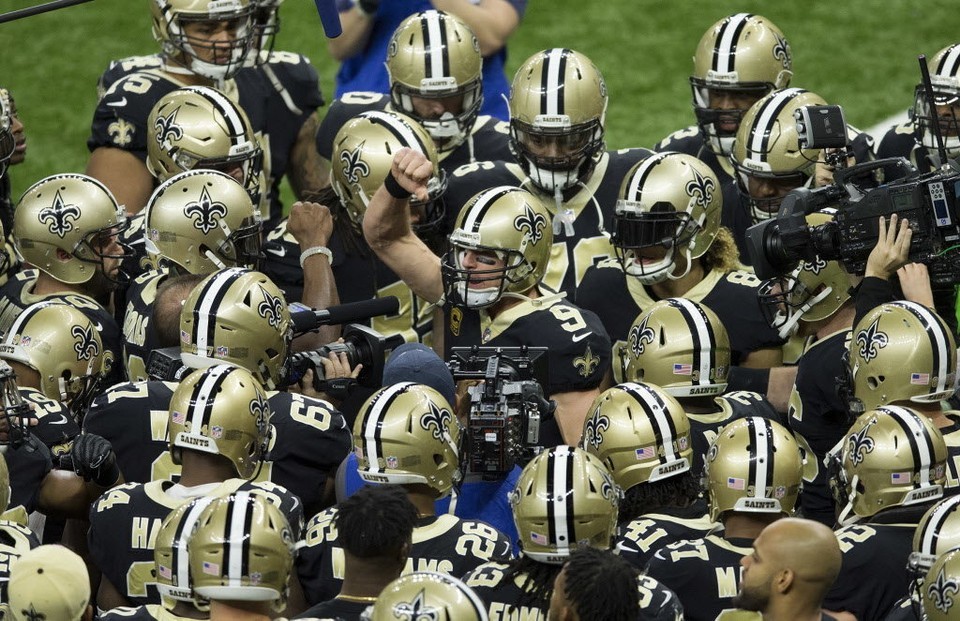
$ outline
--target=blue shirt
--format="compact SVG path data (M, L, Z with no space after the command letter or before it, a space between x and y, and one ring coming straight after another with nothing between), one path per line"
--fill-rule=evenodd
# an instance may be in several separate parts
M340 98L345 92L366 91L389 93L389 83L385 63L389 41L395 30L405 18L415 13L434 8L428 0L383 0L375 16L374 23L368 42L363 51L343 61L337 74L335 97ZM483 86L484 102L480 112L504 120L509 120L509 112L504 96L508 96L510 83L505 73L507 53L504 46L496 54L483 58ZM508 0L522 19L528 0ZM354 0L337 0L337 11L344 12L354 6Z

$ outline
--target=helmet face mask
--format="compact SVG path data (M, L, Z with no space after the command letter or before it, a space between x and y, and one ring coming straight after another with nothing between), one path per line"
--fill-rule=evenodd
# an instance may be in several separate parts
M264 63L274 49L275 39L280 29L280 21L279 8L283 0L250 0L253 7L252 16L253 30L252 49L247 58L247 65L256 66Z
M161 44L164 55L180 62L191 72L210 79L221 81L233 77L243 66L254 42L253 7L248 0L152 0L151 5L154 35Z
M0 443L15 449L23 445L29 440L31 432L28 423L28 419L34 417L31 406L22 399L16 380L16 375L6 362L0 361L0 396L2 400L0 416L4 421L6 428L7 441ZM0 496L5 492L7 504L9 501L10 489L9 474L6 462L4 459L1 473L6 476L0 477L0 485L4 485L4 489L0 491ZM4 504L4 511L8 505Z
M458 217L453 231L449 236L449 249L441 261L441 271L445 292L445 299L448 303L469 308L480 308L494 304L506 293L522 295L538 284L546 270L553 238L549 212L528 192L512 186L499 186L478 193L465 204Z
M16 148L16 141L13 131L13 117L12 100L7 89L0 88L0 178L4 175L8 166L11 162Z
M463 142L472 130L483 101L481 68L482 64L479 43L470 28L458 17L440 11L428 10L408 17L396 29L388 46L386 65L390 80L390 94L393 107L418 121L431 136L440 152L450 151Z
M948 156L955 159L960 153L960 45L955 44L943 49L928 60L928 65L934 98L932 110L922 84L918 85L915 90L914 106L911 111L917 141L929 150L936 150L938 146L935 135L934 125L938 124Z

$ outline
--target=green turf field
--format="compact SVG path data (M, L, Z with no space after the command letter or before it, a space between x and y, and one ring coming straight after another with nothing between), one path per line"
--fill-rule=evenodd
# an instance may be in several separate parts
M956 33L956 3L945 0L850 0L844 3L694 0L530 0L527 15L510 44L510 70L538 49L556 46L574 47L592 57L604 74L610 91L607 138L610 147L648 146L671 131L692 122L688 77L693 51L702 32L721 16L741 10L762 13L779 25L793 45L795 85L812 89L831 102L844 104L849 123L865 128L910 105L918 75L916 54L931 54L960 38ZM41 176L62 171L83 171L87 155L85 143L96 97L95 81L110 59L154 51L146 0L94 0L86 4L0 26L0 84L12 90L27 128L28 144L27 162L12 171L15 195ZM324 92L331 93L335 64L327 57L324 37L311 0L286 0L282 9L282 29L278 47L309 55L320 73ZM44 0L1 0L0 12L37 4Z

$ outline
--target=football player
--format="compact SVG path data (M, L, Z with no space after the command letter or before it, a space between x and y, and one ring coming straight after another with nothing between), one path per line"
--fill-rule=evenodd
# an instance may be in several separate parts
M400 577L385 588L367 613L369 621L392 621L400 615L409 615L421 613L425 611L443 611L445 618L460 621L487 621L488 617L485 607L471 588L455 577L433 571L417 571Z
M733 351L732 365L766 368L780 364L781 339L772 331L757 307L743 304L743 298L755 295L761 282L751 273L741 269L728 229L720 225L721 199L717 178L706 165L690 155L666 152L654 155L633 166L623 178L616 203L612 241L617 258L604 261L588 269L577 292L576 303L598 314L621 353L631 322L658 299L683 297L708 306L717 312L727 329ZM763 391L768 384L761 379Z
M335 138L347 122L361 113L374 110L401 113L414 119L426 129L435 144L441 167L449 174L462 165L479 161L509 159L507 124L489 116L479 114L484 99L481 74L482 62L479 45L473 32L463 20L453 14L427 9L409 16L394 31L387 49L386 64L390 82L389 95L371 92L347 92L332 103L317 132L316 145L324 175L338 165L339 150Z
M9 516L3 512L3 519L0 519L0 613L8 601L8 588L9 572L11 564L25 552L39 546L40 542L30 529L25 525L12 519L5 519ZM10 478L6 459L0 453L0 510L7 511L10 499Z
M956 587L960 578L960 550L954 549L939 557L927 573L925 581L926 587L923 592L922 601L922 613L919 617L925 621L948 621L957 614L954 606L960 605L957 596L958 589Z
M292 329L289 311L278 288L263 274L240 268L232 268L210 275L194 288L189 281L171 290L170 300L159 300L156 308L167 316L155 314L153 320L167 338L179 340L183 364L192 369L225 363L250 371L268 392L273 438L266 464L261 471L261 478L285 486L299 497L308 511L317 511L329 505L333 496L333 473L350 449L349 431L342 416L326 402L305 395L282 391ZM105 434L117 447L117 453L128 482L175 481L180 471L169 454L164 423L176 384L164 380L118 384L95 400L84 422L84 429Z
M251 373L241 368L220 365L192 372L175 388L165 422L168 428L170 460L181 466L179 483L161 479L145 483L126 483L102 495L90 512L89 546L91 558L103 573L97 599L99 608L108 609L116 606L157 604L161 601L152 577L155 540L149 535L173 509L196 497L210 495L220 496L240 490L263 494L286 513L297 536L303 519L303 507L298 498L283 487L267 482L251 482L259 475L271 441L271 413L265 392Z
M41 301L59 301L79 309L95 326L112 361L120 361L122 353L122 334L108 307L111 292L126 280L119 268L121 261L128 256L128 249L117 240L126 225L124 213L108 189L93 178L76 174L63 174L48 177L29 187L19 201L15 212L13 233L17 251L34 268L21 270L0 289L0 332L7 334L24 308ZM124 374L121 364L112 364L106 386L121 380Z
M637 600L633 596L633 586L636 582L635 570L614 555L590 546L575 549L554 582L547 618L556 621L571 621L589 618L601 618L611 621L633 621L638 618L640 612Z
M491 618L516 618L546 619L556 578L577 546L589 546L610 551L616 533L618 505L621 491L600 460L583 450L563 445L548 449L534 458L524 468L510 499L522 554L513 561L496 560L482 564L464 577L465 583L472 588L483 601ZM678 607L676 596L655 581L639 575L635 582L644 619L674 619Z
M733 231L744 231L749 221L742 208L733 177L735 173L730 158L736 134L744 115L753 104L769 93L786 88L793 76L791 47L781 30L766 17L747 13L738 13L724 18L712 25L701 37L693 57L694 67L690 80L696 124L674 132L655 145L654 150L681 152L698 158L712 170L718 181L717 193L722 192L722 225ZM748 262L744 247L740 250Z
M86 172L106 183L130 213L139 212L147 202L154 183L145 163L150 129L146 123L151 109L167 93L186 86L212 86L223 92L236 92L236 100L249 117L264 154L263 166L269 189L262 189L269 196L271 227L280 217L279 182L286 173L298 198L305 198L326 184L319 182L317 158L313 142L317 126L316 108L323 105L315 69L304 56L288 52L250 51L255 43L266 42L252 14L259 3L247 0L150 0L153 33L161 48L160 54L127 58L113 62L100 78L100 95L87 145L91 152Z
M342 588L335 598L315 605L303 613L302 617L358 619L384 589L401 575L411 549L413 532L418 519L418 514L405 489L391 485L367 485L339 504L335 522L339 542L343 550L344 579Z
M600 395L590 409L592 413L586 421L583 436L583 448L603 462L625 494L619 509L619 531L615 550L639 569L643 569L649 559L660 547L684 539L694 539L705 535L718 526L707 517L706 503L700 496L699 478L694 473L693 445L689 420L677 400L653 384L625 383L609 389Z
M831 482L838 509L838 522L842 527L836 532L843 554L841 571L824 602L824 608L830 611L847 611L859 619L880 619L893 608L896 602L906 595L910 577L907 568L913 534L924 512L942 496L946 477L947 448L942 436L929 419L908 408L888 405L872 409L860 415L835 453L830 454Z
M353 435L360 475L367 483L389 483L403 486L421 517L417 521L405 570L409 572L427 569L455 576L462 575L484 562L497 558L510 558L511 542L504 535L483 522L461 519L449 514L437 516L434 512L434 500L447 496L462 479L461 462L466 441L465 431L445 398L433 389L419 384L404 382L378 390L364 405L354 424ZM332 599L342 590L344 575L344 554L337 525L338 507L333 507L314 516L307 525L305 543L297 558L297 570L309 603L314 604Z
M260 260L261 224L260 215L241 184L231 176L214 170L194 170L177 174L164 181L151 196L144 211L141 233L146 258L153 267L135 278L126 292L126 309L123 316L125 366L129 381L147 380L146 364L150 351L157 347L156 332L149 326L157 290L172 274L209 274L221 269L232 267L256 268Z
M449 250L441 260L411 230L409 204L411 195L427 200L432 169L430 161L416 151L405 149L395 154L391 171L370 202L363 222L364 234L371 247L389 268L393 269L415 293L433 304L443 300L445 326L444 349L460 345L511 346L548 346L550 376L543 391L557 403L556 416L560 434L574 444L579 441L588 406L599 393L599 385L609 369L610 340L596 316L564 301L561 295L539 288L549 260L553 236L549 223L549 213L536 197L521 188L506 186L492 187L477 194L462 208L449 239ZM551 444L561 443L557 436Z
M707 455L706 470L706 487L711 520L722 522L724 529L722 534L710 534L702 538L673 543L658 550L648 563L647 573L675 592L684 606L685 618L695 621L714 620L725 610L732 608L733 598L737 593L740 574L740 558L752 552L753 541L767 525L794 511L802 480L802 460L798 446L789 431L781 425L765 418L752 417L734 421L722 429Z
M452 175L446 198L449 221L478 191L500 185L519 186L531 192L548 210L548 226L553 230L553 244L548 268L543 280L545 286L552 291L567 293L571 298L589 266L613 255L608 233L613 225L613 208L620 182L629 168L651 152L646 149L605 151L604 133L608 91L597 67L584 55L571 49L553 48L533 54L517 71L510 93L510 145L515 161L478 162L460 167Z
M8 235L12 230L14 203L11 194L11 184L8 167L24 162L27 146L23 123L18 114L14 98L6 88L0 88L0 223L3 229ZM12 248L12 240L3 235L5 256L0 255L0 284L18 269L15 253Z

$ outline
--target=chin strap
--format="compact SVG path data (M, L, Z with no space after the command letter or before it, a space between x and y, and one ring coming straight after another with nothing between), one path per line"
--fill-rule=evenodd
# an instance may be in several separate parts
M792 313L783 325L778 331L780 338L784 339L788 338L794 334L796 330L796 326L804 314L810 310L814 306L827 297L832 291L832 287L825 286L823 290L818 294L808 299L796 312Z
M849 525L859 521L859 516L854 515L850 515L853 510L853 503L856 493L856 488L859 481L859 475L854 475L849 485L850 492L848 496L846 505L838 516L837 523L843 526Z
M554 200L556 208L556 212L553 219L553 232L555 236L560 234L561 230L568 237L572 237L575 233L573 223L575 218L571 210L565 208L563 204L562 191L559 185L555 185L554 190Z
M667 279L676 281L681 279L688 275L691 269L692 261L690 248L688 247L685 252L684 256L686 264L684 271L680 275L675 275L671 272L667 272ZM674 246L671 250L671 252L676 253L676 247Z

